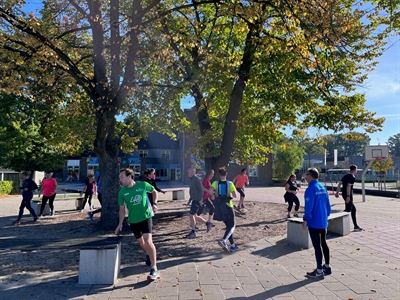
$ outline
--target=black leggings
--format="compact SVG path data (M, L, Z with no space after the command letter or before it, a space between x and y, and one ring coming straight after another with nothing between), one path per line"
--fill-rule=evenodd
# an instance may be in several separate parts
M326 229L316 229L308 227L311 240L315 251L315 255L317 264L317 269L322 269L322 252L325 259L325 263L328 264L330 263L330 253L329 248L326 242ZM322 250L321 252L321 248L322 246Z
M227 220L223 221L226 226L226 229L223 238L225 240L229 239L229 241L231 245L234 244L233 233L235 229L235 218L234 213L232 208L229 212L230 216L231 217Z
M203 201L204 205L199 208L197 214L199 216L201 215L203 211L205 206L207 206L209 210L209 215L213 215L214 213L215 208L214 207L213 203L208 199L203 199Z
M351 212L351 216L354 227L358 227L357 221L356 218L356 208L353 202L353 195L350 195L350 199L349 203L345 203L345 212ZM346 200L346 196L344 195L342 195L343 199Z
M286 202L288 202L288 212L291 212L293 206L293 202L295 205L295 211L297 212L299 210L300 204L298 197L294 194L290 193L286 193L284 197L285 197Z
M85 193L84 199L81 209L85 209L84 208L87 202L89 203L89 207L93 206L92 205L92 198L93 194L87 194Z
M23 198L19 209L19 212L18 216L17 221L20 221L23 215L24 209L25 208L27 208L29 212L33 215L34 218L38 217L37 216L34 210L31 206L31 201L32 197L28 198Z
M54 203L53 205L56 195L55 193L53 196L44 196L43 194L42 201L40 210L40 214L43 214L43 212L45 208L47 201L49 201L49 206L52 212L53 210L54 212Z

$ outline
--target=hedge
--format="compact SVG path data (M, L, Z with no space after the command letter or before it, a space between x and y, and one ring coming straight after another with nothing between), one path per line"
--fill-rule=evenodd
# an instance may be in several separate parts
M2 195L9 194L14 191L16 187L13 186L16 184L12 181L0 181L0 196Z

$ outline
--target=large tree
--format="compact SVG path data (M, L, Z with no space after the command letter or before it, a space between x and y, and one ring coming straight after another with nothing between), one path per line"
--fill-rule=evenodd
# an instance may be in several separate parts
M35 102L28 98L14 95L0 95L0 166L12 169L16 171L29 170L51 171L61 169L64 165L65 149L74 144L75 140L68 131L68 136L64 136L63 141L59 137L66 133L67 126L63 126L64 132L60 131L61 126L57 126L53 127L57 117L61 116L54 110L49 110L45 103ZM57 131L52 129L57 127Z
M149 82L145 72L154 69L155 55L159 55L161 50L146 30L154 21L155 9L160 6L160 2L125 1L113 0L106 2L94 0L83 1L67 0L54 0L44 1L39 16L32 13L26 14L22 9L23 1L8 1L0 1L0 60L1 64L0 77L2 91L6 93L18 93L34 100L47 91L48 94L61 93L65 100L59 104L83 105L88 107L86 122L93 124L94 150L99 160L104 188L104 198L101 225L115 227L118 219L116 196L119 189L117 156L123 140L128 139L131 132L135 138L135 133L144 124L150 124L154 128L159 124L160 131L167 132L173 121L185 120L183 114L180 110L179 89L170 89L173 76L161 76L154 82ZM129 130L123 130L124 124L117 121L117 117L129 119ZM139 102L140 96L156 97L151 101ZM165 12L171 11L171 6L167 6ZM84 115L78 121L86 121ZM167 55L160 57L161 62ZM158 73L163 73L159 67Z
M361 126L367 133L379 130L384 119L375 117L375 113L367 111L364 107L365 97L355 92L355 88L364 82L368 72L374 68L374 59L380 55L384 44L382 40L387 32L376 33L378 23L374 12L380 10L378 6L363 10L357 1L306 1L256 1L236 2L232 5L217 3L210 5L178 8L176 14L164 16L160 26L154 28L154 35L165 37L161 41L175 51L175 62L169 71L185 79L185 87L194 101L197 120L194 130L199 137L195 147L205 159L207 167L216 168L234 159L252 164L267 162L267 152L273 151L271 145L279 141L283 129L293 125L297 134L312 126L337 131L350 131ZM367 14L370 21L362 22Z
M117 154L127 134L121 136L117 116L129 117L135 126L163 124L159 128L167 132L173 121L185 120L180 109L180 98L186 94L194 97L200 135L199 144L209 166L226 165L231 158L239 158L243 161L265 162L265 153L271 150L269 146L279 139L281 129L290 124L301 127L316 126L338 130L366 125L368 130L373 131L380 126L382 121L363 108L364 99L362 95L352 94L354 87L365 79L365 72L374 67L371 61L380 53L382 35L371 37L378 24L371 15L369 24L362 24L360 20L367 12L351 7L352 1L261 1L227 2L217 1L189 2L183 1L153 2L112 0L106 3L98 0L45 0L40 15L26 14L20 9L23 0L0 0L0 7L0 73L1 87L4 91L32 95L37 85L43 91L47 85L50 92L59 92L65 95L85 93L92 103L95 119L94 150L99 158L104 187L104 207L101 222L114 227L117 221L117 205L115 199L119 186L117 179Z
M389 138L387 142L388 148L389 148L389 152L392 156L397 157L395 156L400 156L400 133L390 137Z
M370 138L365 134L360 133L356 132L351 132L347 134L334 134L326 135L321 138L322 139L326 149L329 157L333 157L334 153L334 149L338 149L338 156L363 156L365 147L370 144Z

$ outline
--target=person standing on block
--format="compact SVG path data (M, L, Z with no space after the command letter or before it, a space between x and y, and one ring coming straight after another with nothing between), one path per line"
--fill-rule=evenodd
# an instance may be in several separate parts
M318 181L319 173L317 169L313 168L308 168L306 175L306 179L309 185L305 192L305 203L302 229L306 230L308 226L309 234L314 248L317 267L314 271L305 273L307 277L318 279L323 279L325 275L331 274L330 261L330 251L326 241L326 235L328 224L328 217L331 212L331 207L328 193L325 187ZM325 257L325 265L322 267L322 258Z

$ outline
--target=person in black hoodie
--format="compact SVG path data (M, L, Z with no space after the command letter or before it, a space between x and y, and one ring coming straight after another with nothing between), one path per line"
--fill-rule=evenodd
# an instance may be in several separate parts
M163 191L157 187L155 177L155 170L156 169L152 168L144 172L144 177L145 177L144 181L147 182L153 186L157 192L160 192L164 194L167 192ZM146 194L148 195L150 202L153 206L154 203L153 202L152 194L150 193Z
M29 212L33 215L35 223L38 219L38 217L35 212L31 206L31 201L33 197L33 191L38 189L37 185L30 177L31 172L27 171L26 171L22 173L22 177L23 181L22 185L20 188L22 191L22 201L19 210L19 214L17 220L13 223L17 226L20 225L20 221L22 217L25 208L27 208Z

